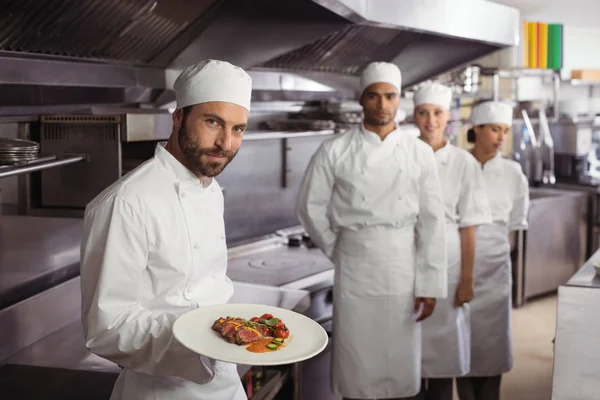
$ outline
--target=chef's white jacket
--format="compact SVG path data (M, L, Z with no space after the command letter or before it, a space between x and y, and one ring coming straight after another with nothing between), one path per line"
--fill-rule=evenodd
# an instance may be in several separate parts
M155 385L164 385L169 398L178 399L177 389L194 394L194 384L207 384L220 374L233 374L236 368L223 367L222 363L199 356L181 345L172 335L172 326L178 316L199 306L226 303L233 295L233 284L226 276L227 254L223 216L223 194L215 179L204 184L159 144L155 156L99 194L86 208L81 254L82 319L86 345L92 352L121 366L131 375L116 386L137 382L135 389L122 388L123 392L137 392L141 399L156 389ZM239 376L231 379L241 387ZM199 398L221 399L219 395Z
M445 297L447 293L445 230L442 195L435 157L431 147L418 139L397 129L387 135L383 142L378 135L360 126L325 141L311 159L299 193L297 213L301 222L315 243L328 257L332 259L339 229L359 230L364 227L379 226L400 229L414 224L418 240L415 282L415 297ZM368 177L368 171L381 168L370 168L371 164L378 165L382 163L389 164L389 173ZM403 196L396 195L396 188L402 188Z

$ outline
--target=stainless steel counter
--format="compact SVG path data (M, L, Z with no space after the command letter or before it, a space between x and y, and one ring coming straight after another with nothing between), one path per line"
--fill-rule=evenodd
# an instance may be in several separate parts
M579 268L585 260L585 216L587 209L587 199L585 194L575 191L531 188L530 193L531 204L528 218L529 228L524 234L524 254L523 271L518 270L519 264L515 265L517 294L514 304L519 306L528 299L543 294L555 291L567 282Z
M594 265L596 262L600 263L600 249L593 254L593 255L578 271L566 284L566 286L572 286L592 288L600 288L600 276L597 275Z
M552 400L591 400L600 399L600 350L600 320L597 315L600 305L600 282L593 266L594 262L600 260L600 250L597 250L594 254L565 286L559 287L553 379Z
M294 285L310 277L333 272L334 266L330 260L317 248L297 247L288 247L286 237L275 237L255 244L240 246L229 251L229 257L227 275L233 280L272 286L279 286Z
M82 370L119 373L118 366L89 352L85 346L81 321L78 320L29 346L3 362L6 364L14 364L75 370ZM234 294L230 303L245 303L270 305L292 310L301 313L305 312L310 307L310 297L308 292L303 290L277 288L234 282ZM241 375L250 367L240 366L239 370ZM81 298L77 297L70 300L79 304Z
M80 245L83 223L82 219L56 218L46 218L23 216L2 216L0 218L0 309L8 306L74 277L79 274Z

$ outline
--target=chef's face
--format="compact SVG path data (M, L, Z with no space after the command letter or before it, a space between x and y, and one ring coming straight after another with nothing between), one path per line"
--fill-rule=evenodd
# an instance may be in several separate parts
M476 134L475 139L475 146L477 146L486 153L494 153L499 151L510 128L507 124L487 124L479 126L475 126L474 129Z
M365 125L382 126L393 123L399 104L399 96L398 91L394 85L382 82L378 82L371 85L364 90L360 103L362 105L364 114L364 121Z
M221 173L237 153L241 145L244 132L247 126L249 112L244 108L235 104L224 102L206 102L182 109L177 109L173 115L173 122L178 133L178 143L188 168L197 175L208 177L213 177Z
M449 111L439 105L429 104L421 104L415 108L414 115L414 121L420 132L422 138L428 142L439 141L443 139L444 134L450 115Z

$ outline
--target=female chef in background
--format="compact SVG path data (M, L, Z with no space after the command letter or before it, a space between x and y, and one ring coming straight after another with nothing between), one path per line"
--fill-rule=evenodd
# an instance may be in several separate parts
M511 329L511 270L510 247L508 236L510 231L526 229L529 203L528 182L519 164L501 156L500 149L504 139L512 124L512 107L507 104L489 101L478 105L472 110L471 119L473 127L468 134L468 141L475 143L472 153L481 165L492 219L491 223L478 227L476 234L475 270L475 296L470 305L471 315L471 360L470 371L467 377L457 379L460 400L498 400L500 396L500 387L501 375L512 368Z
M463 376L469 371L470 355L470 335L468 303L473 299L473 267L475 251L475 226L482 224L489 224L490 220L481 169L474 157L467 151L454 146L447 141L444 134L450 115L449 111L453 93L448 87L435 83L423 87L416 92L414 98L414 121L420 132L420 138L432 147L435 153L442 188L446 225L446 243L448 262L448 297L437 301L436 310L428 320L423 321L422 330L422 377L429 379L423 381L421 393L425 392L427 400L452 400L453 377Z

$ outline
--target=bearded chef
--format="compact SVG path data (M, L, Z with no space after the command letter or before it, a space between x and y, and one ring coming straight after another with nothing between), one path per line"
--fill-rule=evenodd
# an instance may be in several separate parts
M223 194L215 178L235 156L240 147L248 119L251 94L251 77L243 70L224 61L205 60L184 70L174 84L177 106L172 116L173 128L167 146L157 145L153 157L103 191L86 207L81 255L82 319L87 347L94 353L123 367L110 400L148 399L242 400L246 397L235 365L212 360L189 351L173 337L172 326L177 317L200 306L226 303L233 295L233 285L226 275L227 258L223 214Z
M361 77L363 125L322 143L309 164L300 191L297 209L299 219L320 249L335 262L332 380L333 390L348 399L399 398L413 396L419 392L421 371L421 341L420 322L433 313L437 298L445 298L447 291L444 208L435 158L432 149L420 140L397 129L394 122L400 99L401 73L395 64L376 62L367 66ZM331 218L327 215L331 206Z

